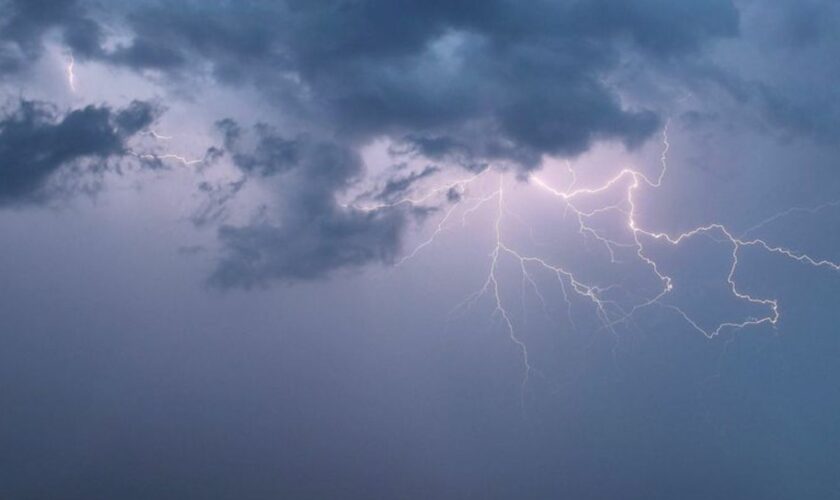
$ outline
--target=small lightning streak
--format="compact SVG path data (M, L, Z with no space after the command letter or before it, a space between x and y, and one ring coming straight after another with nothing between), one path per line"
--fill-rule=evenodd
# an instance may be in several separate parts
M66 72L68 84L72 92L76 93L75 76L74 69L75 65L75 61L73 55L69 53L69 59L68 63L66 67Z
M446 212L443 218L439 222L435 230L429 238L418 245L414 250L407 254L398 261L394 265L399 266L403 264L407 261L413 258L422 250L433 243L437 237L444 229L448 221L457 208L459 208L458 204L453 204Z
M141 160L161 162L170 161L174 161L181 164L186 167L193 166L205 162L206 158L193 159L185 157L181 155L168 153L160 155L148 153L137 153L133 151L129 151L128 154Z
M823 210L830 208L835 208L840 207L840 200L836 200L834 201L828 202L812 207L794 207L775 214L747 229L741 233L742 237L754 232L778 220L793 214L794 213L801 213L816 214Z
M154 139L167 141L172 139L174 137L160 134L153 130L151 130L145 133L149 135L154 138Z
M180 155L174 154L155 155L153 154L142 154L138 156L137 154L138 158L149 160L157 160L162 161L169 160L173 160L178 162L185 166L190 166L202 163L205 159L190 159Z
M501 296L498 272L499 259L503 253L510 253L509 249L504 245L502 235L502 221L504 210L504 188L503 177L500 173L498 190L492 194L492 198L496 198L498 202L495 223L495 246L490 254L491 262L488 275L482 287L469 298L468 302L473 302L482 296L492 293L495 305L493 314L498 316L502 319L510 339L521 351L524 368L523 378L521 384L521 402L524 408L524 402L525 391L532 369L529 359L527 345L521 340L517 334L510 314L505 307ZM524 272L524 261L520 258L520 263Z
M342 204L341 206L345 208L351 208L367 212L377 211L386 208L393 208L403 205L418 206L426 203L438 196L454 190L461 191L484 175L490 169L485 169L466 178L450 182L434 188L421 195L404 197L392 202L374 203L358 203Z
M139 159L148 161L161 162L171 161L179 163L184 166L188 167L204 163L208 159L209 151L201 158L189 158L182 155L170 153L159 154L149 153L137 153L129 150L129 154ZM174 137L161 134L152 129L143 132L141 134L149 136L158 141L169 141Z
M473 205L465 209L462 214L462 226L466 224L466 220L469 215L477 210L486 203L492 201L495 197L495 193L484 197L475 197L467 196L463 193L470 184L477 180L485 173L490 170L486 170L469 178L451 183L435 189L422 197L413 199L409 198L405 198L389 205L383 205L390 207L397 206L404 203L408 203L414 205L427 201L435 194L442 192L448 192L455 188L459 189L461 193L458 202L452 204L438 223L435 229L429 237L418 245L397 262L395 266L399 266L412 259L424 249L435 242L438 237L446 228L448 222L457 209L461 208L461 203L467 203L474 202Z

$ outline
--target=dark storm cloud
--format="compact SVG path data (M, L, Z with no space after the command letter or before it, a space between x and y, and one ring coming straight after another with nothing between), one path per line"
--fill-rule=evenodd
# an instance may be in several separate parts
M693 56L710 40L737 34L738 14L730 1L682 2L647 0L618 5L607 1L540 1L525 3L500 0L421 1L365 0L318 2L290 0L283 2L161 2L134 6L125 17L131 38L101 56L104 61L140 70L154 69L178 78L209 65L218 82L255 85L298 129L282 134L261 124L247 134L233 121L219 122L228 153L245 178L266 181L277 176L285 186L280 224L261 222L242 227L224 226L219 232L226 253L212 280L222 286L251 286L274 280L314 279L344 267L393 259L407 214L393 210L361 211L339 206L334 197L360 177L363 167L356 151L373 138L388 136L397 150L478 171L499 160L522 170L537 168L544 154L571 156L584 152L597 140L617 140L632 148L644 142L662 123L653 110L630 107L603 80L618 64L626 49L660 61ZM235 189L203 185L212 198L199 221L224 219L225 205L243 186L237 183ZM414 176L394 179L385 185L378 199L394 197L434 171L429 169Z
M157 114L152 104L136 101L120 111L104 106L89 106L61 115L44 103L22 100L16 108L0 120L0 205L30 201L43 201L41 190L49 179L64 167L86 158L104 160L110 157L123 155L127 152L125 143L127 139L151 123Z
M358 154L353 150L332 142L317 141L305 136L288 141L271 128L263 125L255 127L256 145L251 153L242 150L243 132L235 122L225 120L219 124L225 135L226 146L231 151L236 165L248 176L264 177L282 174L285 186L282 204L282 219L279 224L262 221L243 226L224 226L218 231L226 252L210 280L214 285L222 287L250 287L262 285L274 280L293 281L320 278L340 268L360 265L375 261L391 261L397 253L406 215L401 211L389 209L366 212L339 205L334 197L361 174L363 166Z
M617 64L619 51L629 46L651 58L682 57L699 49L709 40L738 33L738 13L730 1L682 2L647 0L634 2L584 1L541 1L525 3L499 0L423 1L372 0L319 2L289 0L285 2L251 2L160 3L136 7L127 18L135 38L108 56L113 61L140 69L153 68L176 72L189 65L209 60L216 75L227 82L251 79L301 118L308 129L337 131L345 139L362 141L384 134L398 140L422 140L418 147L449 140L453 148L437 149L438 156L452 152L473 158L463 163L474 164L477 158L509 160L524 168L536 168L542 154L576 155L586 150L594 140L621 140L631 147L649 137L661 123L651 110L628 108L601 79Z
M738 34L738 12L729 0L709 0L704 2L575 0L517 2L506 0L401 0L142 2L111 5L110 10L119 23L120 38L106 49L102 27L76 1L62 0L46 15L33 2L13 0L13 17L23 27L6 36L9 46L39 49L45 32L57 30L74 54L105 63L182 78L207 67L220 83L254 85L297 129L283 135L262 124L249 134L248 145L239 126L230 120L219 123L228 153L245 178L267 182L276 177L286 184L282 223L221 228L220 235L227 253L213 279L216 284L250 286L270 279L312 279L342 267L393 258L406 214L392 210L364 212L336 205L335 196L358 179L363 169L357 149L374 138L387 136L401 152L480 171L498 160L521 170L537 169L544 154L572 156L585 152L596 140L619 141L631 148L641 144L662 125L655 111L625 103L606 80L628 50L655 61L683 61L698 55L709 41ZM211 197L199 221L223 221L226 203L243 187L238 181L228 187L203 184L202 191ZM408 189L419 177L394 178L379 196L384 199ZM124 117L126 127L146 119L138 113Z
M836 83L840 70L840 61L836 56L840 51L840 39L837 35L837 27L840 23L840 5L836 2L813 0L797 2L787 0L778 4L770 13L767 23L759 33L764 39L763 46L769 46L785 59L783 72L775 80L764 79L753 84L755 100L762 108L770 124L788 135L809 138L825 145L836 145L840 137L840 95Z
M259 124L254 127L257 138L257 144L253 151L246 151L241 148L240 142L242 138L243 131L237 123L229 119L217 122L217 127L223 132L225 147L231 152L234 163L246 174L267 177L287 171L297 166L301 153L302 139L287 139L278 134L275 130L264 124Z
M721 61L711 56L680 66L679 84L706 94L703 106L718 115L721 109L713 110L722 99L730 98L742 116L756 116L760 119L752 124L760 130L783 140L802 139L824 146L836 145L840 135L840 96L835 82L840 74L840 60L835 56L840 50L836 27L840 24L840 3L824 0L779 0L775 2L741 1L744 20L742 28L743 40L729 49ZM711 87L725 95L708 92Z
M190 217L191 222L197 227L201 227L224 222L230 214L228 205L237 195L246 183L248 177L243 177L233 181L226 181L218 183L214 183L207 181L203 181L198 184L198 189L204 198L200 206Z
M67 47L77 56L86 57L98 57L103 54L102 45L103 37L102 30L98 23L87 16L83 3L77 0L0 0L0 74L16 71L22 68L40 55L43 49L43 39L50 30L58 31Z

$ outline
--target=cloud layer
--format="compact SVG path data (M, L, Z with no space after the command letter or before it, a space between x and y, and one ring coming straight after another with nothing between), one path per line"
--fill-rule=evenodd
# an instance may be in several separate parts
M105 57L138 70L153 69L174 74L208 62L219 81L254 83L311 131L328 131L356 143L384 135L416 145L425 154L469 156L474 161L508 159L523 168L536 168L543 154L575 155L586 150L594 140L615 139L636 146L658 128L660 121L653 111L629 106L603 81L619 62L621 50L638 51L651 58L672 58L694 53L712 39L737 34L737 12L729 1L675 3L656 0L617 5L612 2L533 2L526 5L507 1L401 2L369 0L365 1L250 3L245 7L224 2L140 7L127 18L135 37Z
M405 220L405 212L397 209L363 211L341 206L336 202L335 195L344 189L363 172L363 164L357 152L332 142L318 141L306 136L287 140L268 126L255 127L256 145L253 151L240 151L243 132L235 122L226 119L218 125L224 131L226 148L232 152L233 161L246 175L261 178L280 176L285 187L282 191L282 219L278 225L263 221L242 227L222 226L219 235L226 249L225 255L211 279L212 283L223 287L263 285L273 280L293 281L319 278L336 269L364 264L373 261L391 261L399 249L400 236Z
M124 109L115 110L106 106L88 106L61 114L44 103L29 101L21 101L16 108L0 119L0 205L24 202L44 201L43 189L47 181L63 168L69 167L79 160L90 159L102 162L112 157L124 156L127 152L126 140L153 122L156 112L150 103L135 101Z
M0 78L24 71L26 61L40 57L48 40L57 40L81 62L92 62L172 82L218 85L233 89L257 89L264 106L282 117L283 127L223 121L220 134L229 158L244 178L226 192L201 181L200 191L215 197L210 204L225 203L239 194L245 182L279 186L278 204L283 205L283 220L218 228L225 252L212 282L225 286L316 278L344 267L394 259L409 214L396 210L363 211L338 204L335 199L365 175L360 148L384 137L404 156L425 158L428 168L391 178L378 198L382 201L453 164L477 172L495 163L524 172L538 168L546 155L572 157L588 151L597 141L617 141L632 149L650 138L665 122L655 98L635 99L613 80L628 64L665 68L684 79L697 79L762 109L768 122L783 130L831 140L838 113L814 99L793 98L777 87L739 77L708 61L715 43L742 35L742 12L731 0L685 1L538 0L526 3L503 0L363 0L252 2L119 2L104 6L78 0L43 2L7 0L1 4L7 13L0 36ZM82 108L62 117L44 111L45 106L26 103L3 121L0 203L33 199L53 173L82 157L104 158L125 153L125 139L152 121L137 108L115 112L107 106ZM807 9L792 8L798 16L778 15L791 20L784 32L792 46L806 47L826 37L816 20L825 9L812 1ZM241 141L244 128L255 141Z

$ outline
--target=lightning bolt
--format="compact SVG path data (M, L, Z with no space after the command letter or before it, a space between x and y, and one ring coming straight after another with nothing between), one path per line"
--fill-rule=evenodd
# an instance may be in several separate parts
M154 139L167 141L172 139L174 137L163 135L158 133L154 130L149 130L146 134L154 138Z
M129 150L130 155L143 160L160 161L175 161L187 167L196 165L206 161L206 157L198 159L194 158L188 158L181 155L169 153L161 155L153 154L139 154ZM69 52L68 57L68 62L65 69L68 85L72 92L76 92L75 60L73 54ZM144 133L150 136L157 140L166 141L170 140L174 137L160 134L152 129Z
M189 158L179 154L167 153L159 155L158 154L146 153L140 154L129 150L129 154L141 160L165 162L166 161L173 161L181 164L186 167L197 165L203 163L207 160L207 154L202 158ZM150 136L156 140L161 141L169 141L174 137L160 134L154 130L148 130L143 134Z
M668 156L671 146L668 135L670 120L662 131L658 174L653 178L634 168L624 168L611 178L598 185L579 187L574 169L566 162L570 180L565 188L554 187L537 175L528 176L529 183L555 197L563 206L564 214L571 213L579 234L584 238L594 239L607 250L613 263L617 261L617 250L630 250L640 264L646 267L660 285L657 290L628 307L607 298L609 291L621 287L617 284L603 286L588 282L570 269L541 257L526 254L516 249L504 236L504 215L509 212L505 205L504 171L499 171L498 187L491 194L481 197L464 197L461 201L473 200L473 204L464 210L462 221L490 201L495 200L496 213L494 221L495 243L489 254L488 272L482 286L452 310L456 311L473 304L482 297L490 296L493 306L492 315L500 320L510 340L520 352L523 367L522 394L523 406L526 387L533 371L526 343L517 331L513 315L506 307L501 292L500 262L504 257L517 263L524 282L528 282L543 305L545 300L531 273L535 270L549 272L558 280L573 328L571 294L581 297L592 305L596 316L604 328L618 338L615 327L630 320L639 311L655 305L674 312L690 327L710 339L727 330L740 330L752 326L777 324L780 317L778 299L754 296L742 290L735 278L744 248L753 248L813 267L840 272L840 264L772 244L763 239L746 237L752 232L794 212L815 213L826 208L840 206L840 201L831 202L812 208L793 208L775 215L746 230L739 236L724 225L715 222L675 234L646 229L638 220L637 199L640 189L660 189L668 171ZM738 321L727 321L705 328L680 307L664 302L675 288L674 278L663 271L661 266L651 254L648 243L661 242L675 247L698 235L708 236L730 248L726 282L731 296L739 301L764 309L763 315ZM630 235L630 242L617 241L600 232L591 221L594 215L614 213L619 215ZM429 238L419 244L397 264L403 264L434 242L450 222L456 207L452 205L444 214ZM604 204L593 209L583 209L580 205L615 189L621 189L622 196L617 203ZM427 202L431 195L400 200L396 204ZM460 188L464 188L492 169L488 169L474 177L461 181ZM432 192L437 193L453 187L446 184ZM376 209L395 204L383 204L371 208Z
M661 167L658 177L652 180L640 171L626 168L600 186L563 191L550 186L537 176L531 177L535 185L558 197L579 216L588 214L574 206L576 199L604 192L626 180L627 185L623 202L626 207L626 226L631 232L637 256L658 278L662 286L658 294L635 306L626 314L610 322L609 326L626 321L635 313L644 308L661 302L664 297L674 290L673 278L662 272L656 260L650 256L644 242L645 238L664 242L675 246L688 239L701 234L715 235L731 246L731 261L726 281L733 296L740 300L766 308L767 314L757 318L750 318L740 322L724 322L711 329L705 329L681 309L673 305L665 305L677 313L692 327L710 339L728 328L738 329L761 324L776 324L780 316L777 299L757 298L740 290L734 278L739 264L739 252L745 247L756 247L777 255L816 267L823 267L836 271L840 270L840 264L827 260L819 260L783 247L773 245L761 239L746 239L736 236L724 225L715 222L675 235L643 229L636 220L637 213L635 196L640 187L660 188L668 169L667 155L671 145L668 140L669 121L662 131L663 148L660 159ZM777 215L750 229L754 230L781 216ZM604 244L611 244L608 239Z
M76 91L75 79L75 75L74 71L75 63L74 56L70 52L68 63L65 70L66 72L68 84L71 91L75 93Z
M197 165L206 161L206 157L198 159L194 158L189 158L182 155L169 153L160 155L147 153L143 154L139 154L132 151L127 152L137 158L144 160L159 161L163 162L168 161L174 161L179 163L186 167ZM76 92L75 61L74 57L71 52L68 56L68 62L65 70L67 78L68 85L72 92ZM153 130L144 133L150 136L157 140L166 141L171 140L173 137L160 134Z
M192 159L176 154L165 154L161 155L151 154L139 154L132 152L130 154L142 160L161 161L174 161L179 163L186 167L187 167L203 163L207 158Z

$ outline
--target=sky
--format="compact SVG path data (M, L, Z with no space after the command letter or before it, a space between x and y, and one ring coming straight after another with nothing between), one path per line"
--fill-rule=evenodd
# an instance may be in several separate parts
M840 89L840 6L830 0L534 0L327 0L171 1L0 0L0 497L17 500L88 499L682 499L771 500L840 498L840 364L840 230Z

